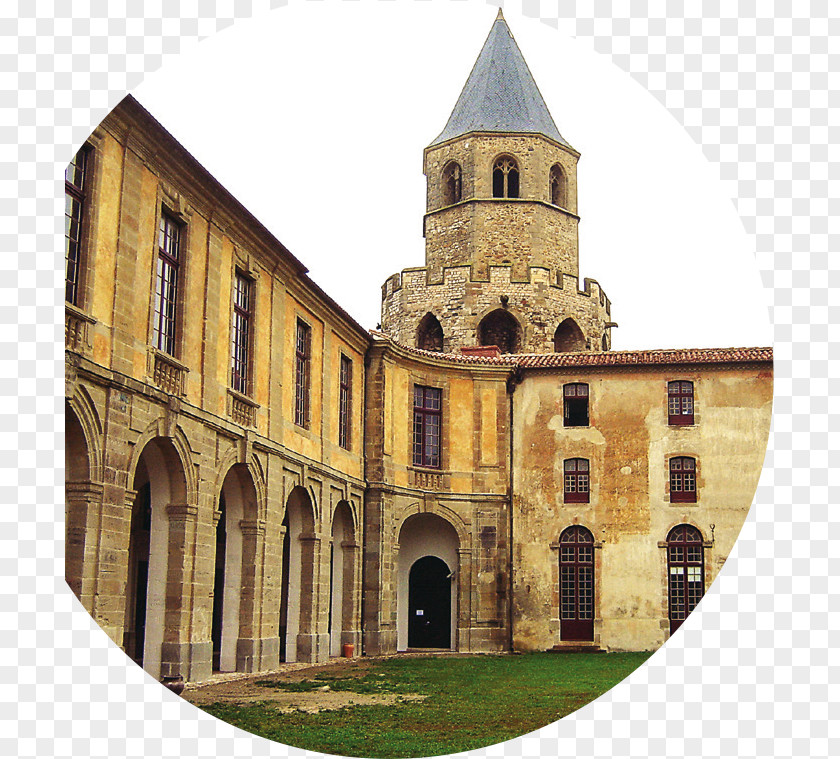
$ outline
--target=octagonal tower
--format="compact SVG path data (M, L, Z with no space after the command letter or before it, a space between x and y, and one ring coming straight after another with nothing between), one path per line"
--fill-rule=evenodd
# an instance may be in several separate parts
M498 345L503 353L610 349L611 305L596 281L586 278L581 289L578 269L577 152L560 134L500 10L491 31L443 131L424 151L424 170L427 180L427 205L424 223L426 266L402 270L383 284L382 329L401 344L449 352L476 345Z

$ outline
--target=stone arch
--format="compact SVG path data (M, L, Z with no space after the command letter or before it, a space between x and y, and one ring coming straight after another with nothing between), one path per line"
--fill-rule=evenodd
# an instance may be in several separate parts
M582 331L574 319L570 317L559 324L554 334L554 352L579 352L586 349L586 341Z
M183 592L185 585L184 569L193 531L187 522L194 521L197 511L189 502L190 490L180 448L174 438L153 437L137 448L133 461L131 488L127 493L131 514L128 542L128 558L123 647L127 654L157 679L163 670L178 669L180 661L163 661L164 629L180 630L183 626L184 603Z
M422 318L418 326L416 340L417 347L424 350L439 352L443 351L444 334L440 322L433 313L427 312Z
M88 537L94 538L96 514L101 503L103 488L101 481L101 432L95 410L87 398L77 393L75 398L65 400L65 581L87 610L92 612L95 589L95 556L89 548Z
M357 549L355 520L351 504L345 500L340 500L336 506L332 517L330 551L330 599L328 628L330 639L329 656L340 656L343 643L355 644L355 633L357 625L356 604L356 583Z
M442 179L441 184L443 205L448 206L459 202L462 198L462 172L461 167L458 162L451 160L445 165L442 172Z
M485 315L481 320L477 329L478 344L484 346L497 345L503 354L517 353L521 351L522 339L522 329L519 322L508 309L498 308Z
M281 596L279 629L281 661L313 661L317 653L314 643L315 635L315 612L317 604L316 559L317 538L315 532L316 515L314 502L308 489L296 485L288 495L283 523L284 533L283 540Z
M520 198L520 175L518 162L512 155L504 153L497 156L492 163L492 189L494 198Z
M409 645L412 629L418 622L417 618L422 617L420 624L445 625L449 632L449 645L444 647L455 649L457 645L458 602L461 589L460 548L465 545L453 523L436 512L417 512L405 517L399 529L397 581L397 650L406 650ZM409 608L412 598L412 570L420 561L433 557L445 563L449 571L447 579L451 584L448 596L448 610L436 602L431 609L420 608L416 609Z
M71 414L83 435L88 459L88 468L87 479L99 482L102 478L102 439L103 433L101 423L95 405L84 387L77 386L72 396L65 400L65 414ZM69 468L66 473L66 477L70 480L70 473Z
M549 175L549 197L551 204L562 208L566 208L567 198L567 182L565 173L559 162L551 167Z
M165 420L161 418L147 428L136 440L126 469L127 475L127 482L130 484L136 476L137 468L140 458L150 442L155 441L165 448L168 456L173 455L172 463L177 469L181 478L177 490L179 499L176 503L183 504L198 504L198 478L191 454L192 447L183 430L178 425L170 430Z
M245 671L247 663L238 657L239 639L253 639L254 614L257 601L257 583L262 541L264 534L259 517L259 498L252 473L247 464L237 463L228 468L220 489L214 514L215 530L215 554L211 635L213 646L213 669L220 671Z

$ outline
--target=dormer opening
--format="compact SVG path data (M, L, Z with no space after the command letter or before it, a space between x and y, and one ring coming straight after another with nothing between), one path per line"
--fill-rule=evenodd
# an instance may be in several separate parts
M493 165L493 198L519 198L519 171L517 162L511 155L501 155L495 161Z
M445 206L452 205L459 202L462 198L461 167L456 161L450 161L445 165L442 176L443 204Z

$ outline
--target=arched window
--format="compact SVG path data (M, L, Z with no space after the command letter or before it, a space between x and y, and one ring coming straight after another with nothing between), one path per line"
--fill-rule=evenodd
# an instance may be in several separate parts
M691 381L670 381L668 385L668 425L694 425L694 387Z
M427 313L421 320L417 332L417 347L424 350L441 352L443 349L443 332L439 320L431 313Z
M493 197L498 198L519 198L519 172L517 162L513 157L506 155L502 155L497 158L493 166Z
M559 164L555 164L550 171L549 179L550 201L553 205L564 208L566 207L566 184L565 175Z
M604 333L602 337L602 351L608 351L609 349L609 343L608 338L606 333Z
M590 503L590 491L589 460L581 458L574 458L564 460L564 503Z
M443 205L451 205L459 202L462 196L461 183L461 167L457 162L451 161L444 166L443 175Z
M560 537L560 604L561 640L593 641L594 637L594 540L591 532L580 526L573 526L565 529Z
M580 328L571 317L566 319L558 325L554 335L554 348L555 352L577 352L585 350L586 346L585 338Z
M589 426L589 386L584 383L571 383L564 385L563 389L564 403L564 426L570 427Z
M478 343L483 346L497 345L503 354L517 353L520 349L520 335L521 331L518 322L509 312L502 309L497 309L484 317L478 327Z
M671 529L667 539L668 563L668 588L670 631L672 635L704 596L704 561L702 536L695 527L683 524Z
M669 462L670 476L670 503L693 503L697 502L696 481L696 462L694 458L686 457L672 457Z

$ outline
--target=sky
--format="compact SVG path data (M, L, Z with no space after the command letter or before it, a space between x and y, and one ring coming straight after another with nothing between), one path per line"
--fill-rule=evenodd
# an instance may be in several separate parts
M380 322L381 285L393 272L425 264L422 219L425 208L425 178L422 172L422 150L441 132L495 19L497 8L478 0L433 0L405 3L376 0L291 0L289 6L234 24L147 76L133 94L194 156L310 270L310 276L367 329ZM679 123L644 88L590 47L520 13L510 3L504 15L563 137L579 151L580 275L598 280L612 303L613 350L771 345L767 295L762 288L749 239L712 166Z

